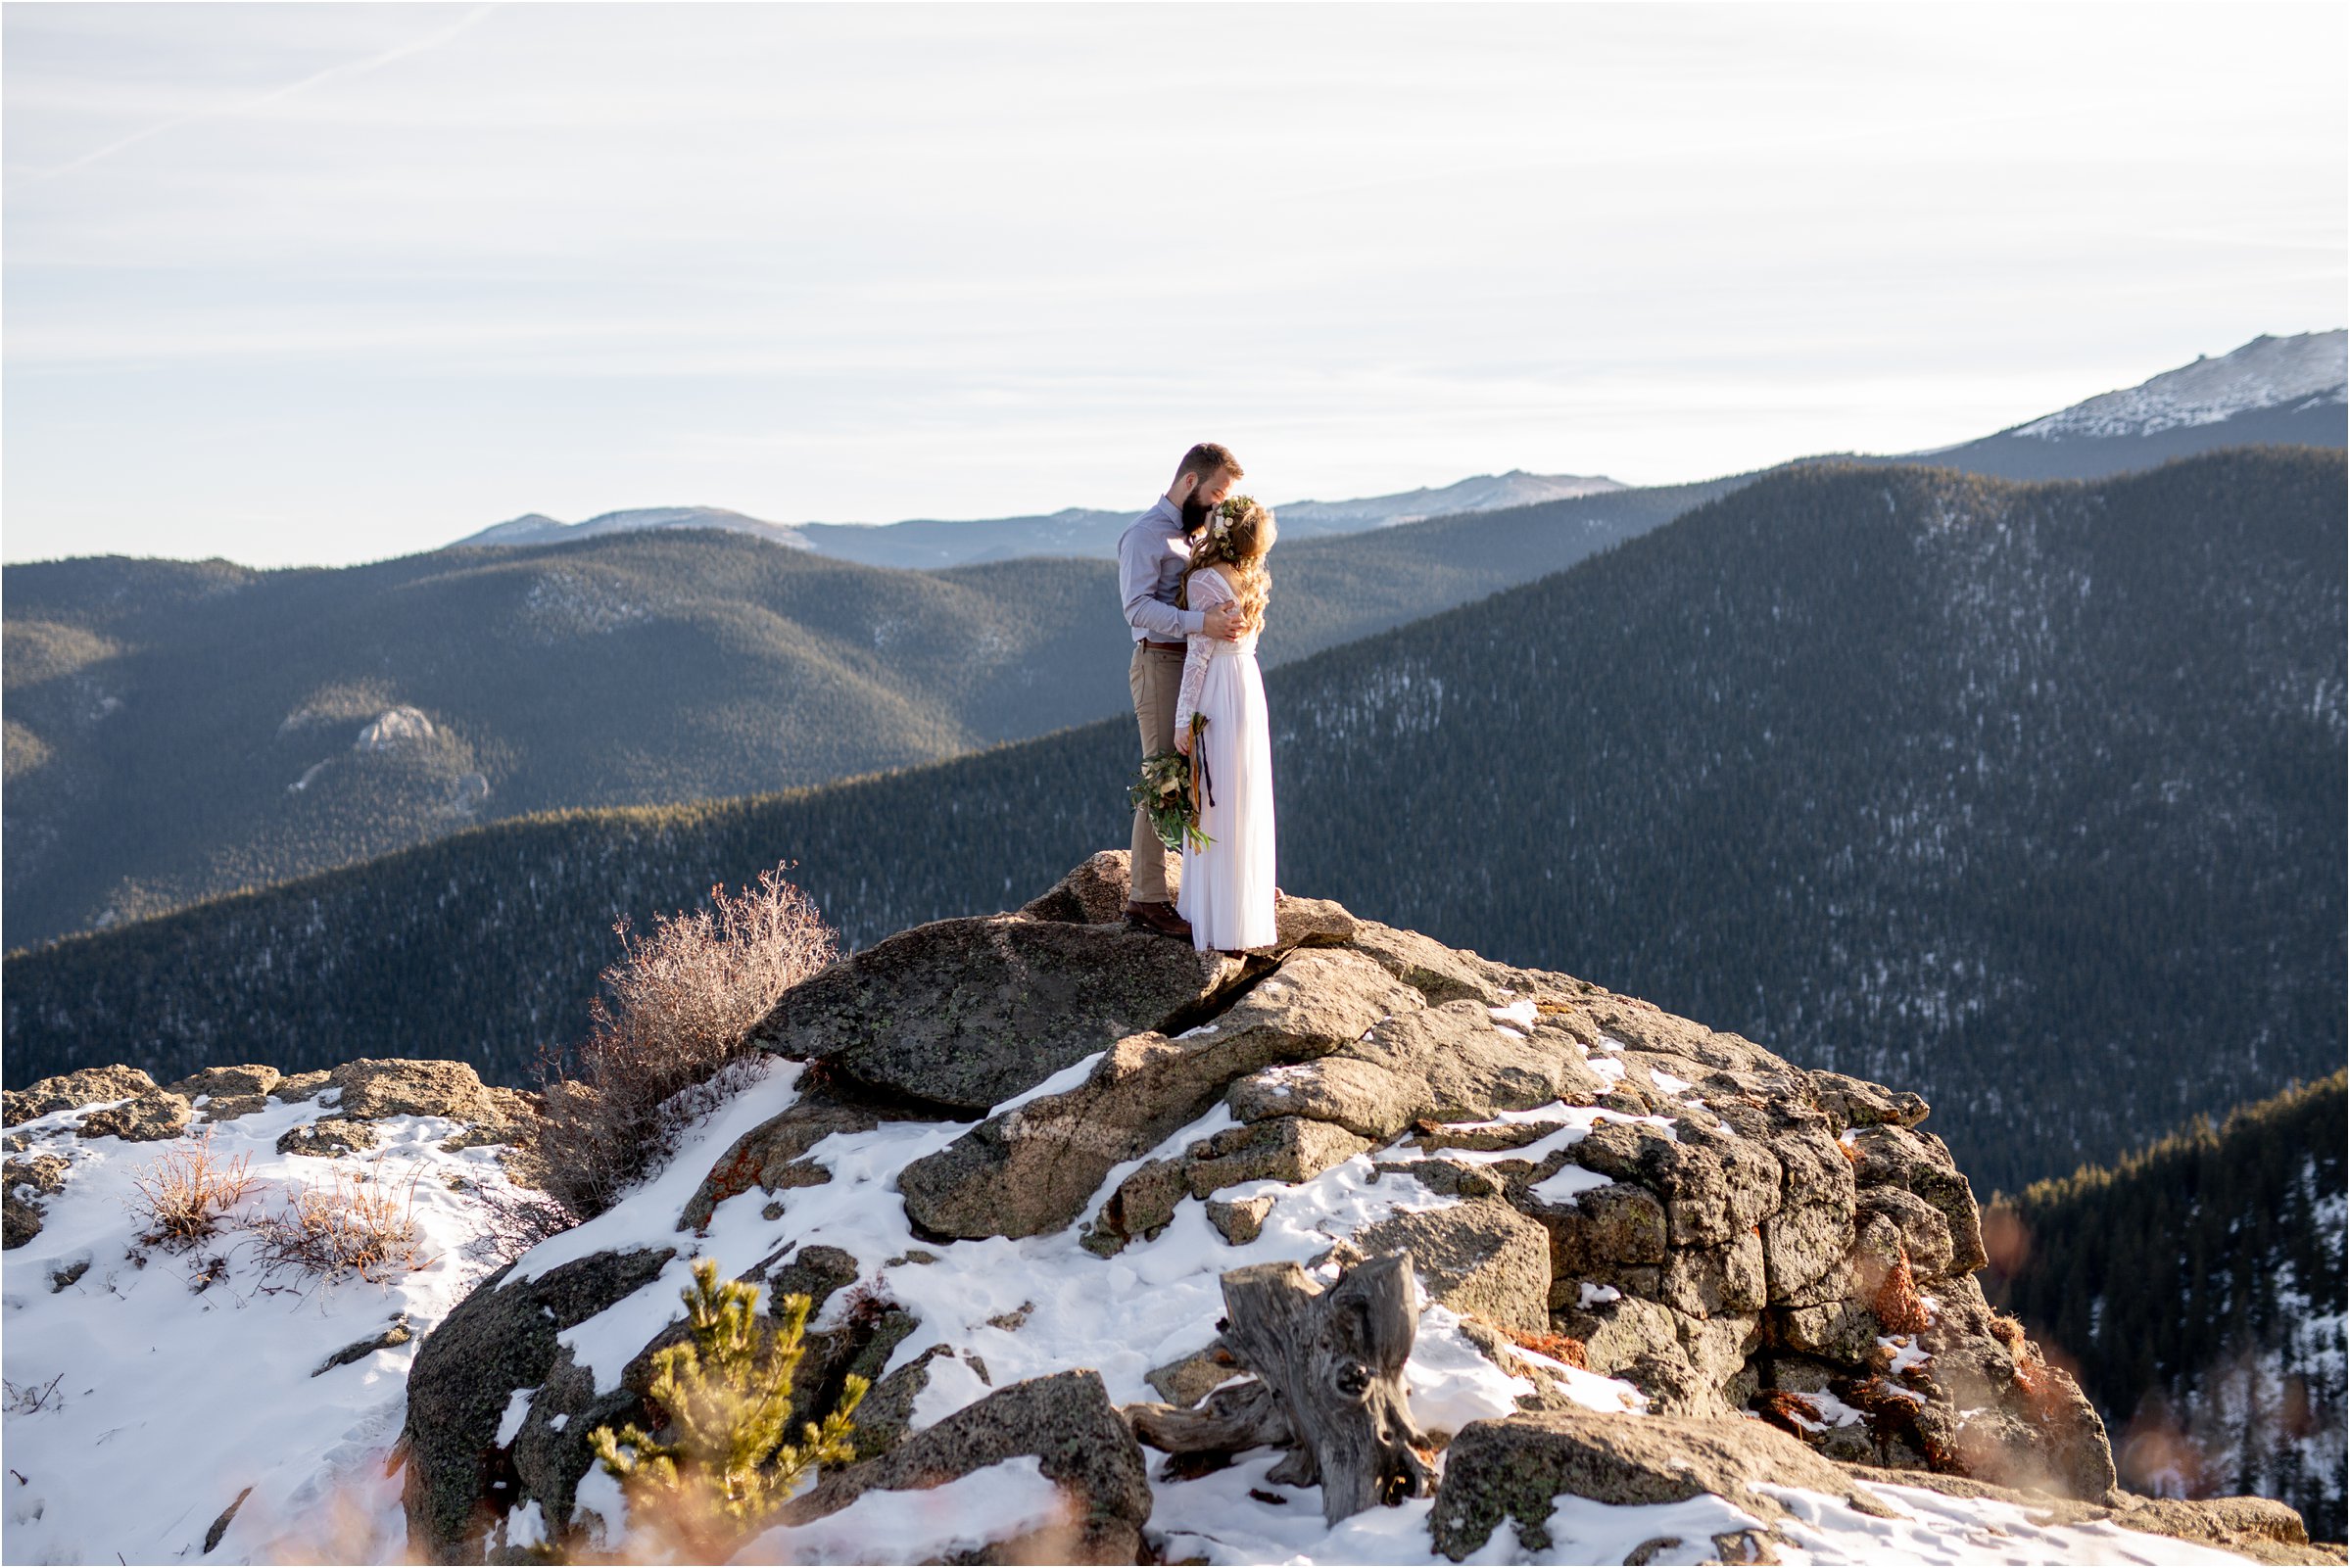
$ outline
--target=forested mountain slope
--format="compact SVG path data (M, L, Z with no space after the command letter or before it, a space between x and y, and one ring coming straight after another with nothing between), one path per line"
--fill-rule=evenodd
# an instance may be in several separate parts
M2345 1073L2338 1068L2329 1077L2236 1111L2216 1126L2209 1117L2107 1167L2093 1165L1989 1206L1985 1230L1993 1264L1984 1280L1994 1305L2021 1317L2035 1337L2069 1358L2108 1423L2124 1487L2156 1495L2278 1497L2304 1513L2313 1539L2344 1537L2345 1307Z
M2209 1106L2240 1103L2343 1060L2344 462L2338 450L2252 448L2208 454L2108 482L2016 485L1933 470L1828 467L1777 474L1562 576L1382 639L1373 656L1312 660L1275 685L1285 877L1362 909L1401 912L1447 941L1616 983L1734 1027L1808 1065L1921 1087L1977 1179L2004 1187L2121 1154Z
M926 572L857 566L729 531L627 531L535 546L456 548L355 568L255 571L225 563L101 558L9 566L6 582L7 941L18 946L361 860L482 822L554 808L687 801L811 784L943 758L1121 711L1128 645L1111 562L1042 559ZM1275 663L1544 575L1744 482L1633 490L1284 546L1278 555L1285 613L1263 646Z
M2193 1115L2329 1070L2343 1058L2343 454L2315 449L2243 449L2092 485L2021 486L1929 469L1809 465L1777 472L1556 576L1271 673L1283 884L1512 962L1567 971L1734 1028L1807 1065L1922 1088L1943 1135L1986 1187L2013 1187L2134 1148ZM84 1061L127 1060L176 1074L201 1062L258 1057L295 1068L361 1054L457 1054L511 1079L541 1040L577 1036L615 916L674 908L782 859L855 943L933 917L1015 906L1090 849L1125 842L1131 720L1121 718L935 766L795 794L669 809L561 814L480 829L373 863L8 960L5 990L10 1082Z

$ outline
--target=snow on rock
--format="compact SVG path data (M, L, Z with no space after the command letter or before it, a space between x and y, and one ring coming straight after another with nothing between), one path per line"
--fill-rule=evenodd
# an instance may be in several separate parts
M2240 1568L2247 1558L2213 1546L2118 1526L2106 1520L2062 1525L2048 1512L2011 1498L1952 1497L1922 1488L1873 1483L1860 1489L1895 1514L1890 1519L1863 1514L1843 1499L1800 1489L1756 1482L1755 1490L1773 1498L1794 1517L1779 1522L1778 1533L1794 1544L1779 1548L1783 1562L1827 1565L1946 1565L2008 1563L2138 1564L2174 1568Z
M917 1493L869 1491L837 1512L806 1524L772 1528L753 1538L729 1560L746 1563L889 1564L935 1561L1042 1529L1068 1525L1069 1506L1056 1484L1043 1476L1038 1458L1022 1453Z
M756 1061L662 1168L609 1212L532 1250L502 1289L608 1259L650 1259L601 1310L566 1323L557 1337L601 1401L633 1400L623 1373L677 1318L695 1258L821 1282L809 1331L873 1381L865 1407L885 1445L928 1430L1001 1390L1079 1367L1092 1370L1114 1405L1190 1403L1236 1375L1217 1359L1224 1273L1243 1264L1295 1262L1326 1287L1362 1253L1353 1241L1408 1215L1423 1299L1403 1381L1414 1423L1441 1443L1464 1429L1540 1409L1733 1420L1785 1354L1839 1389L1897 1375L1899 1397L1870 1405L1919 1411L1878 1453L1922 1468L1956 1419L1952 1394L1934 1383L1935 1353L1964 1347L1966 1367L2004 1364L1972 1282L1920 1274L1945 1307L1891 1374L1865 1315L1877 1259L1904 1242L1856 1193L1877 1183L1907 1198L1877 1205L1915 1229L1956 1233L1973 1201L1941 1146L1896 1124L1863 1126L1852 1154L1836 1146L1852 1105L1894 1104L1890 1091L1806 1074L1751 1045L1567 977L1499 968L1410 934L1361 927L1338 911L1318 944L1177 1009L1168 1031L1038 1047L1009 1022L960 1046L931 1019L923 1052L869 1035L861 1022L901 982L913 996L1008 945L1121 968L1119 986L1155 995L1150 966L1191 958L1072 918L1045 943L1024 914L938 923L900 944L903 974L859 989L834 979L786 1001L795 1059ZM1393 1518L1321 1528L1311 1490L1291 1488L1217 1523L1179 1510L1147 1526L1170 1553L1344 1552L1394 1552ZM2032 1464L2102 1493L2111 1466L2092 1411L2067 1404L2055 1425L1992 1428ZM908 1109L899 1082L934 1074L928 1052L988 1052L993 1103ZM967 1199L1014 1161L1053 1181L1079 1167L1090 1186L1055 1202L1056 1224ZM1392 1096L1432 1041L1451 1041L1441 1119L1396 1117ZM918 1167L926 1206L946 1198L963 1228L944 1236L911 1219ZM1215 1497L1224 1481L1160 1478L1157 1497ZM556 1497L539 1498L555 1541L586 1522ZM2021 1387L1969 1389L1970 1411L2020 1404ZM1530 1228L1535 1280L1522 1281L1511 1235ZM518 1427L548 1432L553 1402ZM1980 1252L1944 1241L1945 1260Z
M427 715L415 707L401 705L386 709L362 728L354 742L353 750L363 752L383 751L419 743L433 736L435 727Z

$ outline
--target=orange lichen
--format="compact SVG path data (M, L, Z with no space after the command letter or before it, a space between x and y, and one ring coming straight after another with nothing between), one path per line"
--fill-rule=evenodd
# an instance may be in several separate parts
M1578 1369L1588 1369L1586 1343L1571 1336L1554 1333L1523 1333L1511 1332L1510 1338L1519 1347Z
M1871 1309L1889 1334L1916 1334L1931 1326L1932 1319L1917 1291L1904 1248L1878 1287L1871 1301Z
M1839 1386L1839 1398L1862 1412L1870 1434L1879 1444L1905 1443L1925 1458L1930 1469L1942 1474L1966 1474L1960 1457L1929 1433L1919 1419L1920 1402L1875 1376Z
M2072 1412L2059 1374L2045 1362L2036 1348L2026 1342L2016 1359L2016 1383L2024 1398L2025 1411L2034 1422L2044 1428L2055 1427Z
M1811 1442L1821 1424L1820 1410L1809 1400L1800 1395L1779 1390L1765 1390L1755 1396L1752 1402L1756 1414L1767 1423L1802 1441Z

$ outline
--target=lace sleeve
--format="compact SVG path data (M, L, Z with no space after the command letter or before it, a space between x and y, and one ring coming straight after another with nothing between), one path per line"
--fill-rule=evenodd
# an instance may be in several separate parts
M1195 712L1216 640L1200 631L1188 635L1185 659L1178 693L1175 724L1175 733L1179 736L1188 728ZM1201 610L1233 597L1220 574L1200 571L1191 578L1191 608Z

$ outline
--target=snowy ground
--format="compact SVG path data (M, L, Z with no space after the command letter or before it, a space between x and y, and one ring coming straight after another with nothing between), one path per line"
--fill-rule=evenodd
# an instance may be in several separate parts
M6 1372L4 1557L11 1562L162 1562L201 1557L207 1530L244 1489L252 1489L209 1561L400 1560L407 1543L398 1483L383 1467L405 1418L406 1372L420 1339L498 1260L479 1245L485 1226L473 1184L504 1185L492 1149L440 1150L458 1124L425 1117L377 1120L378 1150L332 1161L276 1154L277 1135L319 1115L316 1104L272 1105L214 1128L213 1155L221 1162L246 1156L259 1182L244 1209L273 1209L287 1182L327 1183L336 1164L405 1194L413 1174L413 1212L431 1260L388 1285L263 1274L250 1240L227 1231L214 1247L178 1254L151 1248L134 1263L133 1179L172 1143L75 1138L64 1130L89 1110L54 1114L16 1130L56 1134L35 1146L75 1160L64 1191L47 1199L42 1232L8 1254L0 1277L0 1357ZM405 1311L413 1338L312 1376L335 1351L374 1336ZM196 1289L214 1256L228 1260L219 1277ZM85 1261L86 1271L60 1291L54 1278Z
M265 1278L248 1251L228 1246L222 1277L196 1291L202 1253L132 1260L131 1178L168 1145L53 1139L78 1161L36 1239L5 1257L6 1561L195 1560L207 1530L243 1489L253 1489L209 1561L403 1561L407 1544L397 1480L383 1469L404 1419L406 1374L417 1343L492 1266L481 1197L450 1182L503 1183L492 1150L440 1151L452 1123L420 1117L376 1122L384 1147L335 1162L277 1156L275 1137L319 1110L279 1106L217 1127L216 1156L249 1155L265 1205L284 1181L323 1181L333 1164L413 1190L433 1261L393 1285ZM914 1410L919 1428L1011 1382L1079 1365L1097 1368L1116 1402L1156 1399L1143 1374L1212 1341L1222 1307L1219 1273L1241 1262L1314 1259L1336 1239L1391 1212L1453 1203L1360 1157L1305 1184L1257 1183L1223 1195L1277 1197L1257 1242L1229 1247L1188 1200L1163 1234L1104 1261L1077 1246L1077 1227L1051 1236L923 1245L910 1234L893 1183L899 1167L956 1138L970 1123L890 1122L815 1147L833 1181L783 1193L784 1214L766 1221L756 1192L720 1205L705 1239L676 1231L676 1215L720 1153L790 1101L800 1068L771 1061L742 1070L743 1089L687 1136L680 1158L608 1214L540 1245L516 1268L531 1276L600 1250L648 1245L680 1249L658 1280L563 1336L603 1386L677 1313L693 1256L707 1253L736 1273L790 1241L841 1247L922 1320L890 1366L947 1343ZM1795 1562L1986 1563L2030 1562L2241 1563L2229 1555L2118 1529L2040 1527L2015 1507L1879 1487L1901 1520L1870 1519L1828 1497L1786 1491ZM1324 1526L1318 1489L1271 1488L1270 1449L1193 1481L1158 1482L1149 1529L1171 1560L1431 1563L1427 1497ZM739 1560L904 1563L1038 1526L1061 1505L1032 1459L1016 1459L928 1494L872 1494L836 1517L759 1537ZM1545 1550L1529 1553L1506 1526L1473 1562L1610 1562L1662 1536L1681 1539L1651 1561L1704 1561L1715 1534L1756 1523L1726 1501L1703 1496L1684 1503L1626 1509L1562 1497ZM1447 1307L1424 1306L1407 1376L1415 1419L1431 1432L1509 1412L1531 1386L1478 1354ZM416 1338L313 1376L328 1355L405 1313ZM1559 1367L1577 1399L1600 1410L1641 1408L1629 1385ZM589 1476L581 1499L616 1519L625 1511L608 1477ZM1167 1154L1232 1121L1222 1106L1153 1152ZM59 1292L52 1276L83 1259L89 1269ZM509 1520L509 1541L543 1528L535 1515ZM81 1115L67 1112L26 1126L54 1131ZM1102 1200L1139 1160L1112 1171ZM59 1378L36 1411L24 1402Z

